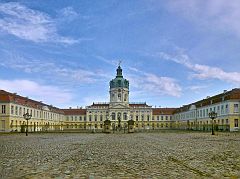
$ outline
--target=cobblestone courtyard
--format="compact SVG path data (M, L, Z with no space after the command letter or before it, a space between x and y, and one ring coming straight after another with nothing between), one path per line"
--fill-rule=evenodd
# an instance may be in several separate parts
M112 134L84 134L80 133L38 134L31 134L27 137L22 134L0 134L0 168L1 178L101 178L225 178L240 178L240 133L222 133L212 137L210 133L165 132L157 133Z

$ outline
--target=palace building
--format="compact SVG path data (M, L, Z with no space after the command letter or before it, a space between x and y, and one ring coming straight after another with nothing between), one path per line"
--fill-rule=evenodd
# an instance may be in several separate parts
M240 109L239 110L240 101L240 89L234 89L230 91L225 91L222 93L193 103L179 108L154 108L144 103L139 103L129 102L129 81L123 77L122 68L118 65L116 77L110 81L109 88L110 101L105 103L93 102L93 104L84 108L76 108L62 109L37 101L12 93L0 89L0 132L9 132L13 131L24 132L26 129L26 121L22 115L29 112L32 116L28 124L28 130L33 132L36 131L76 131L81 130L99 132L108 130L108 132L121 131L138 131L149 130L172 129L195 130L211 130L213 125L215 130L226 131L239 131ZM210 111L215 111L217 114L217 118L213 120L210 119L208 115ZM212 125L212 120L214 124Z

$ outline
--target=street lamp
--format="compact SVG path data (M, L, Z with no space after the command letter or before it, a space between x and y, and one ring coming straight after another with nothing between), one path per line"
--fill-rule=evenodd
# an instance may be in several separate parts
M26 136L28 136L28 120L30 120L32 116L32 115L27 112L28 113L23 114L24 119L27 120L26 132Z
M214 126L213 121L216 117L217 119L217 113L213 111L212 110L209 114L209 118L213 119L212 120L212 135L214 135Z

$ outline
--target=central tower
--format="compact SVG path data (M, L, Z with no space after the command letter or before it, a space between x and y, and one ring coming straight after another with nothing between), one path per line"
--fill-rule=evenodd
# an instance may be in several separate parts
M120 63L119 65L116 71L117 71L117 75L116 75L115 79L111 80L110 83L110 107L116 107L114 106L123 107L129 107L129 81L123 78L122 71L122 67L121 69Z

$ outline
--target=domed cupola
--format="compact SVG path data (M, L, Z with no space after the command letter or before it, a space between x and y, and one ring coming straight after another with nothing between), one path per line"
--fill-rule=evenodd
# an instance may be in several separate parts
M117 75L116 75L115 79L111 80L110 83L110 104L121 103L125 105L128 105L129 97L129 82L128 80L123 78L122 71L122 67L121 69L120 63L119 65L116 71L117 71Z
M110 89L113 88L125 88L129 89L129 81L123 78L122 72L122 68L119 66L121 65L119 65L116 71L117 71L117 73L116 78L110 81Z

